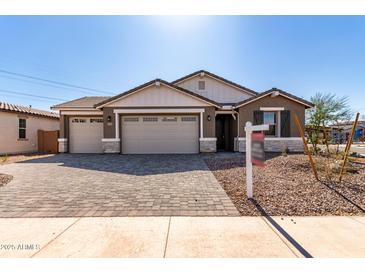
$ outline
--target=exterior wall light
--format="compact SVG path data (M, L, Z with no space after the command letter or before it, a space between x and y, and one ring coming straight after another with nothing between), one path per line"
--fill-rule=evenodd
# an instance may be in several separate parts
M211 121L211 116L209 114L207 117L208 122L209 121Z
M107 117L107 121L109 124L112 120L112 117L110 116Z

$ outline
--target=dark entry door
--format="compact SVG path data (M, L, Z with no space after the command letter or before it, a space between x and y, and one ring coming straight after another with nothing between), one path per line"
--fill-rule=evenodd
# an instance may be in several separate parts
M217 115L216 118L216 130L217 146L217 150L222 150L229 151L233 150L233 142L231 134L231 122L232 116L230 115Z
M216 118L216 130L217 146L217 150L224 150L224 137L225 139L224 132L224 120L221 115L218 115Z

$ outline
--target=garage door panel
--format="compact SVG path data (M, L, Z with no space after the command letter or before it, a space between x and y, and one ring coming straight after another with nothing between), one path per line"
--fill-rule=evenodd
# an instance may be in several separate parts
M148 154L171 153L198 153L199 149L199 122L197 116L170 116L163 115L159 116L148 116L122 117L122 153L127 154Z
M102 117L74 117L70 119L69 136L70 134L70 145L69 143L71 153L102 153L103 124L103 120Z

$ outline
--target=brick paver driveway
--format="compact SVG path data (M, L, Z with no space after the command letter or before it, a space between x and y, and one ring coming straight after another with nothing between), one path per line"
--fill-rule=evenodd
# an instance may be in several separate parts
M204 162L202 156L198 155L94 155L60 154L53 156L0 166L0 173L13 175L14 179L8 184L0 188L0 217L45 217L86 216L159 216L163 215L210 216L239 215L232 203Z

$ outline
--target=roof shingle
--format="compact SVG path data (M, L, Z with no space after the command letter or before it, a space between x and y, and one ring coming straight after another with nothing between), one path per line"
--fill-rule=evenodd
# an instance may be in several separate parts
M108 96L86 96L81 98L80 98L70 101L56 105L52 106L51 109L66 108L94 108L94 104L95 105L108 99L112 97Z

